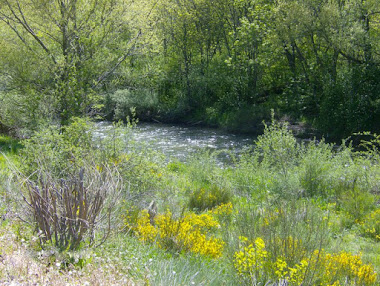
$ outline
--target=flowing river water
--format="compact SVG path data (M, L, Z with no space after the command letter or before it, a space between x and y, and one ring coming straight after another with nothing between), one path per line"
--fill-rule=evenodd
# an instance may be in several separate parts
M189 157L195 152L206 150L214 151L223 150L228 150L239 154L243 149L253 145L255 137L247 135L238 135L225 132L221 130L201 127L183 126L165 124L151 123L139 123L128 134L128 140L132 140L150 148L161 152L169 158L175 158L182 161L187 161ZM97 127L99 136L107 136L107 131L112 128L112 124L108 122L98 122ZM221 161L226 161L222 157Z

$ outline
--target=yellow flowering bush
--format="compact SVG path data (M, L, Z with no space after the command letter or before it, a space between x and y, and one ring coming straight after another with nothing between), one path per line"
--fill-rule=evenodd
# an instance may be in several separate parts
M231 202L224 204L222 204L210 210L209 213L219 216L226 216L231 215L233 211L233 207Z
M132 204L129 204L127 201L123 200L123 212L121 215L121 217L123 221L123 229L130 233L134 231L135 227L140 216L141 209L136 206Z
M137 220L137 224L135 232L137 236L141 241L146 242L154 242L158 234L158 230L150 223L150 218L149 214L147 210L143 210L140 216Z
M265 283L269 281L276 281L290 285L375 285L377 279L377 275L372 265L363 264L360 255L355 255L345 252L329 254L322 250L316 250L310 255L303 258L296 262L292 262L288 257L276 256L277 253L271 253L262 238L256 238L252 243L245 237L240 237L240 246L234 257L234 266L239 276L244 280L256 283Z
M380 209L378 209L374 211L367 215L363 221L364 221L361 226L361 231L364 235L374 239L377 241L380 241Z
M300 285L303 281L309 263L304 259L293 267L289 266L285 259L278 257L273 263L271 258L272 254L266 250L266 246L264 240L260 237L255 239L254 242L250 242L246 237L239 237L240 243L239 251L235 252L234 265L240 277L244 279L248 279L257 283L273 278L279 281L286 280L294 285ZM295 241L291 237L286 240L289 241ZM275 277L270 277L273 272Z
M239 251L235 253L234 261L234 265L237 271L240 276L253 278L256 281L265 273L264 266L267 260L268 253L265 249L265 243L262 238L258 238L253 242L249 242L246 237L239 237L240 243Z
M373 265L363 264L360 255L355 255L345 252L330 254L323 251L315 250L311 259L310 262L314 267L316 271L316 274L320 279L322 285L374 285L377 279L377 275L372 266Z
M300 263L297 264L293 267L289 267L287 262L283 259L278 257L273 265L273 269L277 280L282 281L282 280L286 280L292 284L293 285L301 285L304 280L309 264L309 263L306 259L302 259Z
M308 268L308 261L304 259L299 263L294 266L296 267L289 267L289 275L288 280L294 285L301 285L303 282L305 278L306 272Z
M223 241L209 234L213 230L219 227L219 224L210 213L202 214L188 213L178 219L174 219L172 214L169 210L164 214L157 215L154 221L154 225L151 224L148 212L144 210L137 221L137 224L134 228L136 236L142 241L147 242L156 242L159 247L170 249L175 249L179 251L186 251L216 258L221 256L224 244Z
M293 238L293 236L288 236L284 238L277 237L268 243L268 251L276 253L276 257L286 257L286 261L290 264L295 264L302 260L307 254L307 250L302 240L300 239Z
M263 219L263 225L266 226L272 225L279 221L278 220L278 219L280 215L279 211L276 209L275 211L271 212L265 212L265 214L262 219Z

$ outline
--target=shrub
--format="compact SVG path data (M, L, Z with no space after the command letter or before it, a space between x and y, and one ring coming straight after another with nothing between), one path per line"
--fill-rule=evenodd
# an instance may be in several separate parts
M289 262L288 256L278 256L268 250L265 241L259 237L252 242L245 237L240 237L240 244L239 249L234 256L234 266L240 278L250 284L257 285L268 283L269 281L281 284L298 285L375 285L377 279L377 275L372 266L363 263L359 255L355 255L345 252L329 254L322 250L316 250L309 256L295 262Z
M273 119L272 125L265 125L264 133L258 137L253 153L249 156L244 156L242 160L246 160L251 157L252 162L256 162L251 170L255 174L259 174L261 176L249 175L257 181L251 183L264 185L265 191L270 192L272 196L289 199L300 197L300 187L297 175L294 171L298 163L301 149L294 136L290 130L288 130L287 125L279 123ZM251 186L249 187L257 192L257 188ZM258 190L260 193L264 190ZM244 167L245 164L240 165Z
M248 277L252 279L252 282L257 282L258 277L264 274L265 269L264 268L268 254L268 253L265 249L265 244L263 238L256 238L253 243L248 243L248 238L244 237L239 237L241 243L239 247L239 251L235 252L234 265L239 275L244 277Z
M330 188L330 177L333 170L332 161L333 156L332 145L324 143L323 141L318 143L316 141L312 141L305 146L300 160L299 173L300 184L304 191L304 196L321 196L326 198L329 194Z
M377 209L366 216L363 221L360 228L362 234L373 239L377 241L380 241L380 209Z
M189 203L189 210L195 210L200 211L209 210L220 205L229 203L231 199L231 193L225 189L218 187L214 185L209 187L200 188L192 192L190 196Z
M246 202L241 202L233 207L239 211L236 212L234 225L236 231L240 236L244 236L251 240L258 236L262 237L268 243L267 247L269 251L279 256L285 255L295 261L301 259L306 255L311 253L314 249L327 244L329 235L328 220L329 216L328 211L322 211L307 201L283 202L279 202L272 206L262 203L255 205L251 200ZM296 244L303 247L306 250L296 249L294 248ZM302 241L302 244L298 243Z
M202 214L186 213L176 220L170 211L165 212L167 213L157 215L154 220L154 224L152 224L147 210L143 210L137 220L137 224L133 227L135 234L141 241L153 243L154 242L161 248L167 249L178 252L190 252L216 258L221 256L224 243L220 239L216 238L210 233L220 225L211 213Z
M102 142L95 140L94 131L96 127L85 119L73 118L71 124L60 129L53 126L39 132L25 142L25 147L21 153L23 161L21 171L13 170L20 182L24 182L22 186L23 195L28 207L29 213L36 226L36 231L40 233L40 239L42 243L52 243L62 250L79 248L81 243L86 240L92 245L95 240L96 229L103 228L105 239L112 223L111 213L115 210L120 192L124 189L121 176L116 162L121 153L120 139L116 136Z
M111 228L111 216L117 202L122 185L121 179L116 169L104 165L100 167L95 165L91 165L81 169L77 176L70 176L66 179L58 179L46 172L42 172L38 174L38 180L32 181L27 179L24 186L27 190L25 199L36 225L36 229L43 244L48 243L52 243L61 250L71 249L72 250L78 249L87 236L89 245L94 244L96 237L96 230L102 226L104 231L102 241L106 239ZM107 225L105 228L103 222Z
M310 266L309 273L314 275L314 277L306 277L305 279L306 283L311 283L312 280L316 281L321 285L376 285L377 274L374 270L372 265L363 263L360 255L355 255L346 252L334 253L327 253L323 250L316 250L313 254L309 261Z
M375 205L375 196L370 193L366 191L362 191L357 188L353 190L347 190L342 194L341 201L341 208L345 215L343 217L343 222L346 226L350 226L354 223L359 223L365 220L366 215L372 210L374 209Z
M300 151L296 139L290 130L288 130L287 125L278 123L273 118L272 124L269 126L265 125L264 133L257 138L255 152L261 159L261 165L271 169L277 172L286 178L290 171L290 169L295 163Z
M131 110L135 111L137 116L141 119L148 119L152 116L157 113L158 105L158 97L156 93L152 90L144 88L140 88L138 89L130 89L118 90L113 94L106 98L106 106L105 111L108 115L109 119L117 120L121 120L125 121L127 117L133 116L134 114ZM110 116L111 113L114 116Z

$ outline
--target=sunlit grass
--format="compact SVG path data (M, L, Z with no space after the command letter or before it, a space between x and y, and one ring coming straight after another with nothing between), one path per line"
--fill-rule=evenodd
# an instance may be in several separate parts
M111 237L100 248L80 248L75 252L56 251L50 258L63 267L63 275L74 270L83 273L94 270L103 275L104 279L123 277L140 284L161 285L222 285L279 283L317 285L342 283L347 279L361 285L369 285L375 280L374 271L380 272L377 212L379 196L378 192L380 173L379 163L370 156L355 153L349 146L333 151L331 146L323 142L313 142L308 145L298 144L284 126L278 124L266 130L265 136L259 137L258 149L248 151L234 161L232 165L222 167L216 163L214 154L207 152L199 153L186 163L158 159L158 154L132 147L128 154L115 154L115 149L101 160L110 160L127 186L122 192L122 196L115 207ZM61 156L56 143L49 145L49 137L42 132L35 143L28 146L28 152L22 152L34 160L42 158L34 150L45 150L50 156L46 157L47 163L60 168L65 165L73 166L73 156ZM7 166L9 157L18 160L19 143L8 138L1 137L5 143L0 146L8 150L0 160L3 167ZM16 182L11 182L5 187L4 179L1 186L3 197L1 210L8 210L7 204L17 196ZM36 232L30 231L21 238L27 243L21 242L33 253L40 253L41 246ZM94 153L76 146L75 154L79 156L90 153L86 160L95 160ZM151 218L148 206L153 200L157 207ZM228 200L221 199L222 191L228 193ZM71 146L67 145L63 152L69 152ZM331 275L323 274L324 269L328 269ZM20 214L25 210L18 206ZM280 138L284 144L277 144ZM346 263L342 269L337 266ZM317 274L310 276L310 270ZM16 225L24 225L19 220ZM45 142L43 147L38 142Z

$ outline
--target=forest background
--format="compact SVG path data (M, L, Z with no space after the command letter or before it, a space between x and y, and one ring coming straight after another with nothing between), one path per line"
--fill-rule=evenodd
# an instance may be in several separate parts
M379 131L380 107L380 2L375 0L276 0L141 0L56 0L1 0L0 6L0 127L23 138L39 127L55 122L65 125L72 116L88 115L110 120L124 120L133 107L139 119L215 126L246 132L263 132L262 121L270 119L270 110L274 109L277 115L291 121L306 123L330 140L340 139L359 131Z

